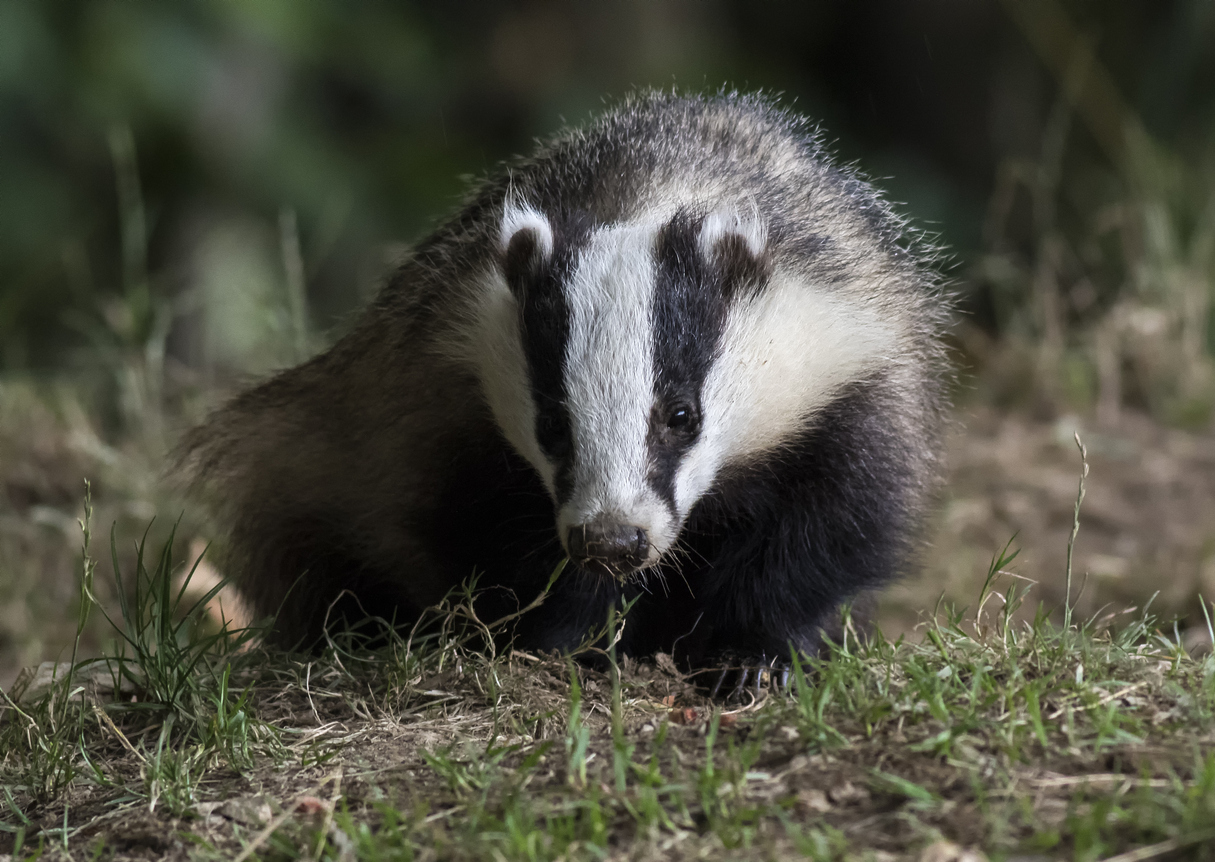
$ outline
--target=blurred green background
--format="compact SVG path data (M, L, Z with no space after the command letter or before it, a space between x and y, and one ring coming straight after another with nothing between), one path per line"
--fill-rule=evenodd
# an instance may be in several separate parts
M834 151L875 180L913 221L951 251L942 264L959 291L963 314L956 337L962 407L979 410L993 429L1014 421L1052 441L1072 425L1099 424L1116 462L1119 440L1145 451L1156 434L1189 433L1186 452L1205 453L1215 395L1210 298L1215 238L1215 3L1210 0L824 0L820 2L449 2L0 0L0 669L55 653L73 602L82 477L93 480L99 535L117 521L124 550L153 514L175 517L180 505L161 490L160 465L175 434L238 381L282 366L323 346L374 290L392 260L457 204L469 181L566 123L577 123L636 86L762 89L822 123ZM1207 563L1215 581L1215 533L1195 510L1211 475L1183 459L1175 472L1203 484L1183 507L1200 522L1187 536L1186 584L1171 607L1190 615ZM1014 514L994 512L970 557L947 538L935 544L968 566L1021 526ZM1003 466L980 464L967 499L988 498ZM1114 535L1108 559L1160 560L1159 554L1117 551Z

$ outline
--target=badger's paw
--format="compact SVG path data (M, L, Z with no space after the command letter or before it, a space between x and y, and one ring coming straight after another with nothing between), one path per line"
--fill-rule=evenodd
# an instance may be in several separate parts
M791 676L792 666L788 658L777 656L769 658L765 653L758 656L745 656L734 653L726 653L721 655L708 667L695 673L695 680L702 688L707 689L712 699L735 703L759 700L771 691L784 691L787 687Z

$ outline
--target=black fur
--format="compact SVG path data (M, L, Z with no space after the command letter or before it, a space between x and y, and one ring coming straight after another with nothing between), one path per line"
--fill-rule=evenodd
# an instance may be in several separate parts
M703 384L714 359L725 324L731 284L700 252L698 242L701 220L681 211L658 234L656 245L656 264L653 318L655 402L648 440L652 465L650 483L674 510L674 481L680 460L695 440L701 406L700 399ZM692 430L681 434L670 434L669 421L674 410L685 409L691 414Z

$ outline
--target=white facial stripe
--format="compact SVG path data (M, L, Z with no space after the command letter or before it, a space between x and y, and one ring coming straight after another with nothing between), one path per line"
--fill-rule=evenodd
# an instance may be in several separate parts
M535 435L536 411L529 378L526 359L519 330L519 307L503 276L495 270L486 276L484 291L478 308L469 354L476 364L489 406L507 439L524 458L536 468L551 494L555 493L555 477L553 467L541 451Z
M532 230L536 234L538 247L543 257L548 258L552 254L554 243L551 226L547 218L537 210L529 205L513 200L508 200L505 206L500 235L501 246L504 250L509 244L512 237L521 230Z
M646 529L651 547L651 563L674 542L676 528L668 509L648 483L649 460L647 437L653 400L653 341L651 315L654 286L654 225L603 228L592 236L565 291L571 317L565 367L565 382L574 439L573 493L559 513L558 526L563 536L568 527L601 516Z
M777 271L764 291L730 309L719 358L710 371L702 394L703 427L699 441L685 457L676 476L676 506L684 516L707 489L722 467L774 448L797 433L847 383L880 366L892 354L899 332L874 308L836 298L822 288Z

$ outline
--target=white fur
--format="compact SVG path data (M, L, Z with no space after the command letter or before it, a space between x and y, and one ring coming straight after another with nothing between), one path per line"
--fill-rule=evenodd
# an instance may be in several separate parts
M839 288L827 289L777 271L765 290L730 309L719 357L708 374L702 395L702 433L696 445L684 457L676 476L676 506L683 517L724 467L776 448L804 428L844 385L883 365L895 352L899 332L875 307L859 304L855 296L844 299Z
M653 354L652 311L655 265L653 255L655 225L629 225L602 229L593 235L566 289L571 316L565 373L574 440L574 491L558 515L558 529L563 539L569 527L599 518L646 529L651 547L649 565L673 545L679 526L648 482L649 459L646 441L653 402Z
M710 213L704 220L699 237L700 252L712 262L715 246L719 240L729 234L736 234L744 239L752 255L757 257L762 254L767 244L767 226L756 211L744 214L734 210L718 211Z
M467 337L466 353L476 365L486 398L498 424L507 439L524 458L535 467L551 494L555 494L555 469L542 452L535 435L536 413L519 326L520 315L517 301L500 271L486 273L472 328Z
M500 233L501 246L504 250L516 234L523 230L531 230L536 234L538 247L543 257L547 259L552 255L554 244L552 230L549 220L535 208L518 200L508 199L505 206Z

